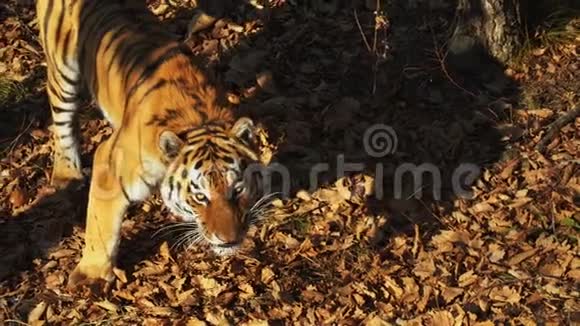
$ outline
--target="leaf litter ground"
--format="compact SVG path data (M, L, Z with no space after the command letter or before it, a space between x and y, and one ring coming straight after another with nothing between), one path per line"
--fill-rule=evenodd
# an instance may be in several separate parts
M47 184L51 165L48 103L44 91L43 55L37 41L33 9L23 1L0 4L0 70L2 77L1 112L0 212L3 236L0 240L0 319L5 324L216 324L406 324L419 325L572 324L580 321L578 233L579 229L578 119L562 128L541 153L534 148L553 120L578 106L578 40L534 50L524 64L508 68L499 75L487 72L462 78L442 66L439 45L444 43L453 13L451 3L439 1L390 5L375 14L372 0L354 10L335 1L296 5L291 1L272 1L267 11L248 5L230 8L226 18L189 37L187 43L211 65L228 87L231 101L261 124L262 160L283 165L291 175L291 195L274 201L266 218L252 229L241 254L228 258L216 258L203 247L186 249L175 246L177 235L152 236L172 219L157 197L130 209L122 226L123 240L113 291L103 296L67 292L64 287L69 273L78 261L82 244L87 184L76 191L56 195ZM85 173L89 173L92 152L112 131L89 101L80 117ZM186 36L194 4L183 1L178 5L156 1L150 6L177 33ZM365 148L365 131L379 123L391 126L397 141L389 155L374 158ZM480 168L468 198L458 196L451 179L465 162ZM402 164L433 165L441 175L416 182L409 175L396 182ZM363 164L363 172L336 176L340 161ZM327 163L328 173L319 173L316 186L308 178L317 163ZM372 193L377 187L383 191L382 199Z

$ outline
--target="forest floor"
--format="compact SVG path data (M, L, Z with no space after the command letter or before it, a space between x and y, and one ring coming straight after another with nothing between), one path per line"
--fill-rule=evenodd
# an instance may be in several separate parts
M80 258L87 189L58 195L47 184L52 165L49 108L45 92L45 68L32 6L11 0L0 4L0 304L0 324L168 325L235 324L461 325L556 325L580 323L580 260L578 238L580 229L579 118L560 128L541 151L535 148L554 120L578 107L580 92L579 22L570 21L557 40L530 47L517 64L498 71L474 64L472 76L458 75L441 62L453 17L452 1L402 1L376 12L364 5L354 11L329 0L296 6L293 1L273 1L270 11L248 6L236 7L209 29L191 36L186 42L212 66L226 84L241 113L249 115L261 124L262 159L286 168L292 180L291 193L273 202L267 218L251 230L240 254L222 259L207 252L207 248L173 248L174 240L152 235L169 221L169 214L157 197L132 208L125 217L117 277L110 294L86 296L65 290L68 275ZM89 101L80 117L85 171L88 175L93 151L112 131ZM150 5L176 32L185 35L192 12L188 0L176 7L157 1ZM408 166L440 174L418 180L400 174ZM338 171L341 161L362 164L364 171L343 176ZM316 185L309 181L310 172L318 163L327 163L331 173L321 173ZM369 141L367 130L383 131L382 140ZM470 192L459 192L457 185L468 183ZM391 145L381 153L380 145Z

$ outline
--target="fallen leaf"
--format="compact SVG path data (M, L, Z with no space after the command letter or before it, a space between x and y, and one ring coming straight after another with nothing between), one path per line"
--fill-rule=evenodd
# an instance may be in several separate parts
M444 326L454 326L455 324L455 320L450 312L446 311L436 311L434 312L430 312L429 314L431 317L431 325Z
M47 307L47 303L43 301L41 301L29 312L28 317L28 323L32 323L40 320L45 311Z
M95 305L110 312L117 312L119 308L118 307L118 306L114 304L107 300L102 300L104 301L95 302Z
M28 201L28 197L23 189L17 185L13 188L12 192L9 197L9 201L12 206L12 207L17 208L23 205Z
M442 292L442 296L446 303L449 303L462 294L463 294L463 290L462 288L452 287L445 287Z
M507 262L509 266L512 266L520 264L523 261L531 257L537 253L538 249L537 248L533 248L533 249L528 250L515 255L510 258L509 258L508 262Z
M494 288L490 291L489 298L494 301L505 302L514 304L518 303L521 299L521 297L517 291L507 286L505 286L498 288Z

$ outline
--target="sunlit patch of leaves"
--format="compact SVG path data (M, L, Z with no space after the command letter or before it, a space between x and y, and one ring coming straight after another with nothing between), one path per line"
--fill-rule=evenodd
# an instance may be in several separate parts
M9 159L0 160L0 226L5 234L0 240L0 319L30 324L136 325L182 324L187 325L227 324L258 325L278 322L288 324L371 324L487 325L512 323L535 324L538 319L567 325L579 310L580 260L578 254L579 217L577 211L579 187L577 121L562 128L543 154L533 150L549 123L579 99L572 89L577 83L572 68L577 62L576 47L565 44L550 50L537 49L524 67L510 67L507 72L529 92L533 105L523 101L499 106L510 119L497 128L511 147L511 155L486 167L472 188L473 197L442 203L406 198L381 202L382 212L371 211L366 200L372 193L373 177L362 174L341 178L310 193L300 189L291 199L269 199L255 209L255 221L239 255L217 258L204 247L179 248L180 240L190 240L192 226L167 223L170 217L157 196L130 210L122 224L122 247L111 293L101 297L75 295L65 291L66 278L78 261L83 244L82 227L70 221L77 215L84 220L84 204L71 194L53 202L38 201L51 192L46 187L50 166L50 133L45 129L22 129L30 141L13 146ZM343 94L351 85L343 82L350 73L366 68L352 83L370 89L374 81L373 59L361 65L369 56L351 11L321 5L303 22L298 14L310 9L293 5L272 16L282 27L265 37L258 34L263 22L236 23L223 19L188 43L196 53L207 54L217 63L226 49L253 34L259 39L220 65L241 107L273 124L273 133L259 132L264 162L279 158L280 151L292 152L292 163L305 166L361 146L357 137L380 117L401 128L401 141L409 138L404 159L438 157L450 145L442 140L449 135L463 145L456 152L481 151L475 136L466 134L472 121L437 119L419 127L412 124L421 118L406 104L381 98L378 104L366 96ZM94 111L82 111L83 154L89 163L91 154L113 131ZM372 32L373 11L358 12L364 33ZM382 71L377 70L376 83L383 88ZM405 34L429 28L406 27ZM175 18L167 6L158 11ZM312 147L315 141L323 143L324 151ZM422 67L421 76L429 77L430 71ZM341 56L328 59L331 50ZM388 157L394 165L399 156ZM282 143L275 134L286 135ZM449 106L456 105L449 94ZM34 67L41 61L31 58ZM156 7L164 2L150 1ZM406 224L395 223L396 216ZM488 108L495 109L499 99Z

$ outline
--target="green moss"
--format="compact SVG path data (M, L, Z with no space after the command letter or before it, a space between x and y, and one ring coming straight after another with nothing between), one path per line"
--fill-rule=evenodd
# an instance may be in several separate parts
M0 78L0 107L3 107L11 103L18 102L25 98L27 91L26 87L20 83L11 80Z
M580 10L576 10L567 8L557 10L550 14L540 26L538 31L537 37L541 46L547 47L556 45L573 43L580 34L580 14Z

